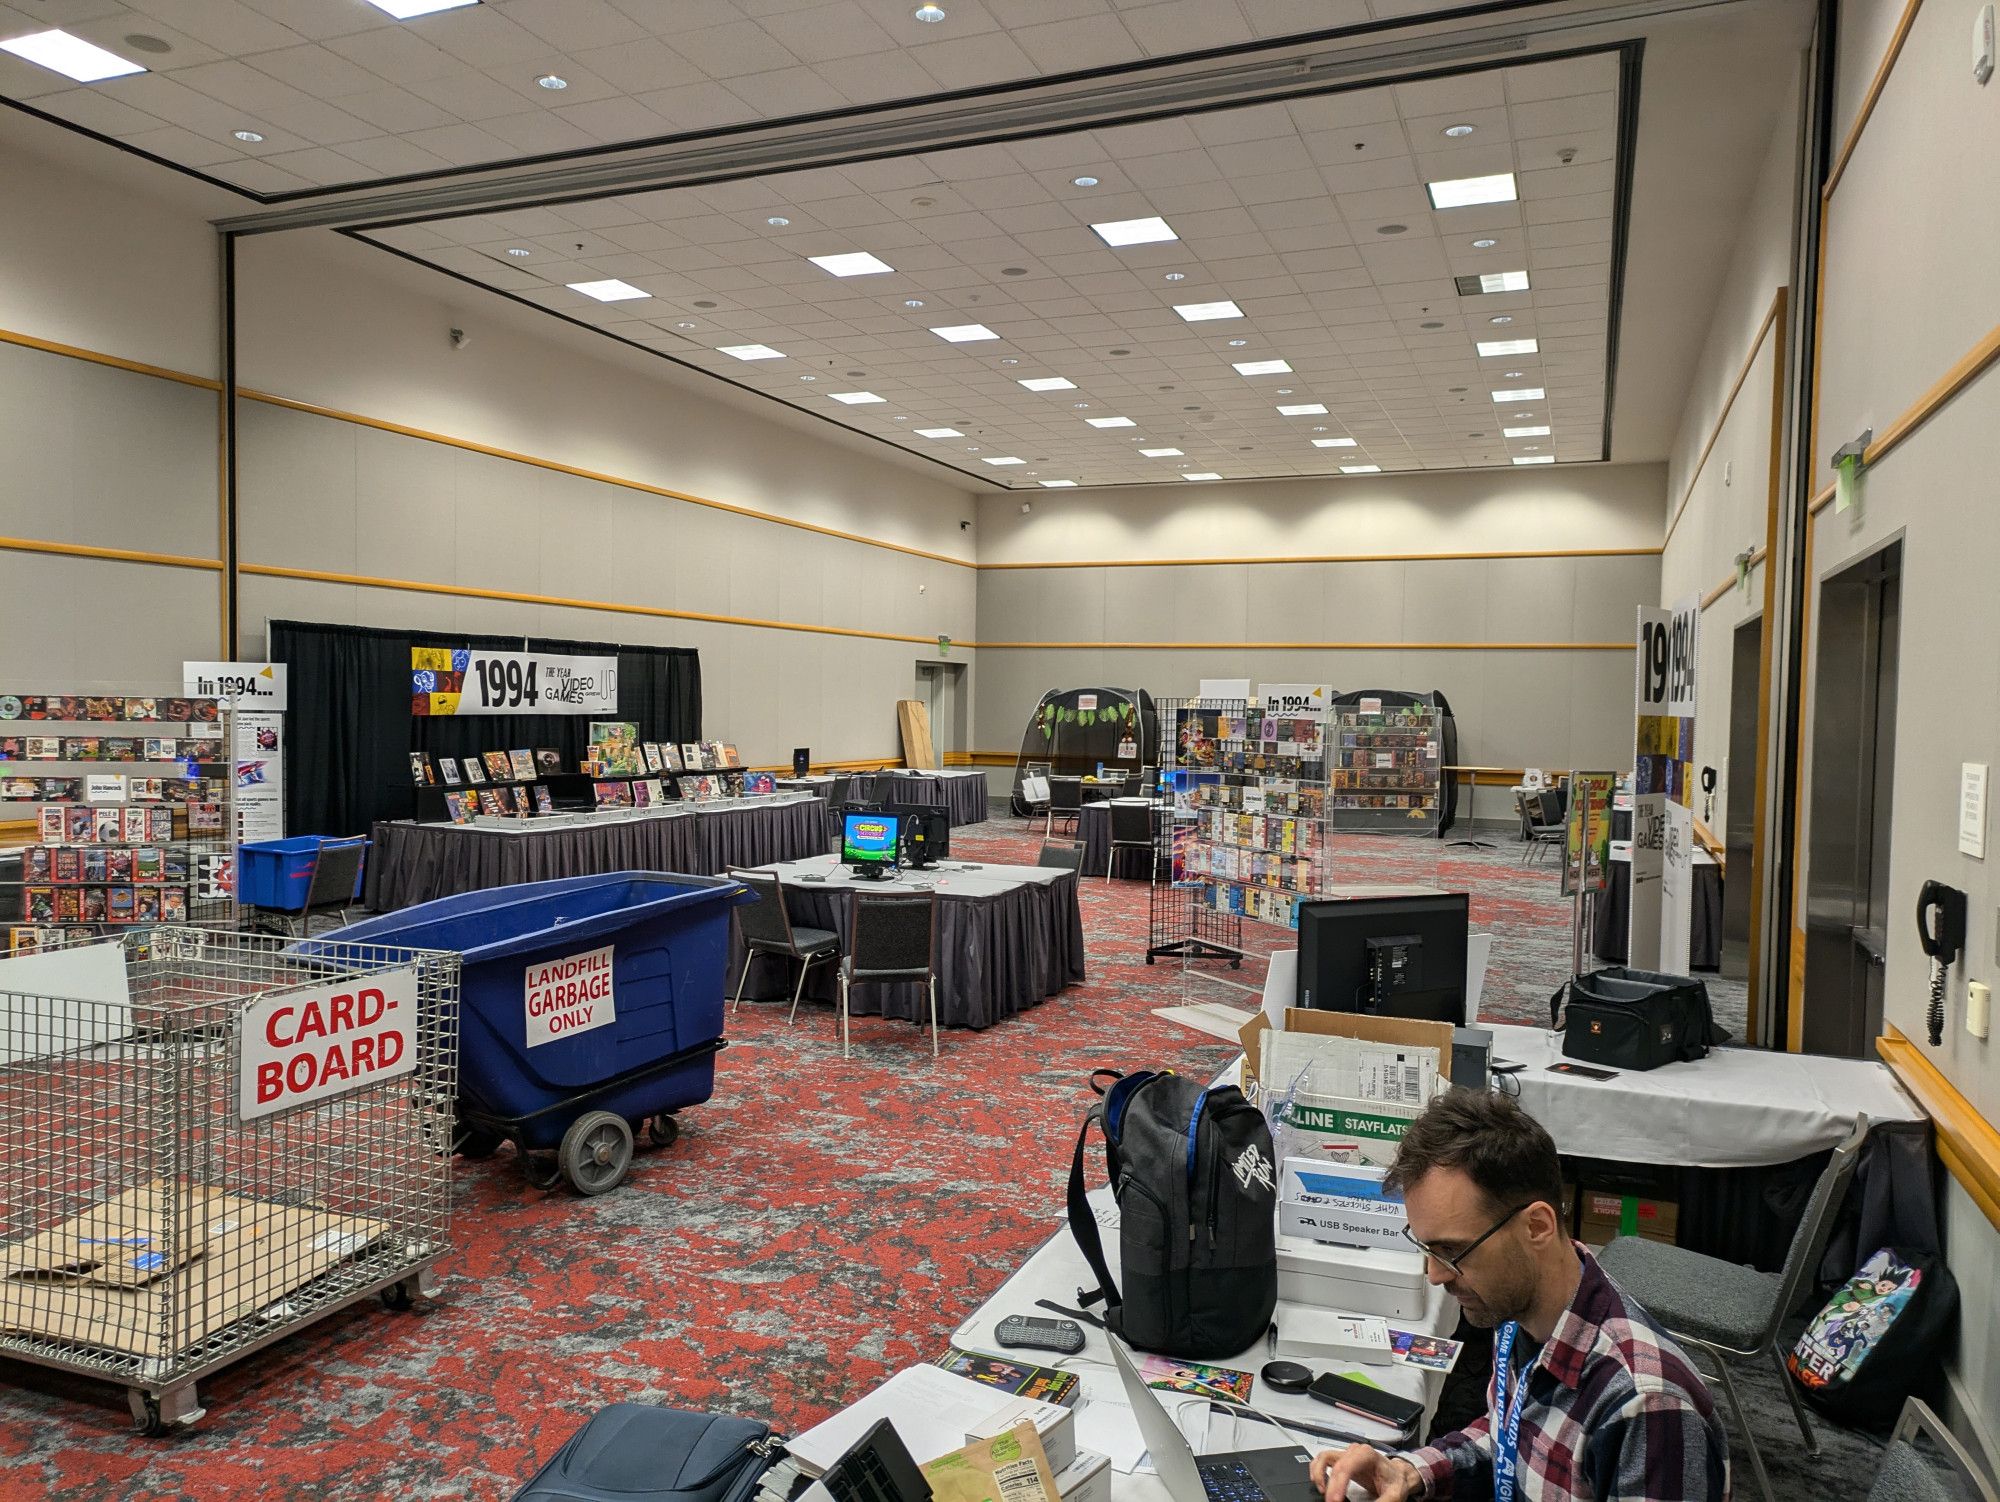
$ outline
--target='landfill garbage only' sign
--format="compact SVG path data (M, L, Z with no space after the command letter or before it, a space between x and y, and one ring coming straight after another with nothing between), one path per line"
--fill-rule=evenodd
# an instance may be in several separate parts
M615 1022L613 975L614 945L530 965L525 969L525 1005L526 1045L532 1048Z

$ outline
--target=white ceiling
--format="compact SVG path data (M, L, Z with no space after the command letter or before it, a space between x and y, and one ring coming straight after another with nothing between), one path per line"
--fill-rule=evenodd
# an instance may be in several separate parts
M363 0L15 0L0 4L0 40L58 25L152 71L84 86L0 52L0 97L259 195L282 194L591 149L771 119L913 99L1464 7L1420 0L945 0L946 21L931 26L913 19L915 0L493 0L399 23ZM567 80L561 92L536 85L548 73ZM134 35L167 45L166 53L131 44ZM255 145L237 140L238 129L263 135Z
M1507 465L1513 457L1602 458L1619 84L1618 55L1599 54L1116 128L370 232L370 237L422 260L996 482L1034 487L1053 478L1094 485L1171 480L1186 472L1265 477L1334 473L1344 463L1392 470ZM1424 182L1516 172L1519 201L1433 211ZM1111 249L1088 225L1159 215L1179 240ZM1527 270L1529 292L1459 296L1453 276ZM837 279L806 257L872 251L895 272ZM604 304L566 285L616 278L652 295ZM1172 305L1234 300L1243 317L1186 323ZM1476 340L1535 338L1533 355L1479 358ZM1000 337L954 345L931 331L975 322ZM717 346L767 344L786 358L738 361ZM1232 362L1274 358L1293 372L1245 378ZM1544 387L1546 400L1494 405L1494 389ZM1018 382L1062 376L1077 389L1032 393ZM1278 405L1325 404L1325 415L1280 416ZM1503 427L1552 427L1553 435L1503 439ZM887 400L846 406L831 397L859 389ZM927 440L916 429L956 427L964 437ZM1314 438L1354 438L1354 448L1315 448Z

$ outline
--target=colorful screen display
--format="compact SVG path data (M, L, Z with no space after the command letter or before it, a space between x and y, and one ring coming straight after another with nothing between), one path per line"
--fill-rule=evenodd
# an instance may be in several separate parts
M842 860L849 863L893 864L896 858L899 820L895 816L878 813L850 813L844 815Z

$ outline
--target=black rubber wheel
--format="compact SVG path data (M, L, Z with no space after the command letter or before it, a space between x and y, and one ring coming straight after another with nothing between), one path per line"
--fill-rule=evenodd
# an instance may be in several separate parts
M634 1144L631 1126L622 1118L609 1112L593 1111L581 1116L565 1133L557 1155L561 1173L578 1193L589 1196L605 1193L623 1181L630 1167Z
M649 1119L647 1123L647 1134L650 1141L655 1147L669 1147L677 1140L681 1130L677 1119L669 1113L661 1113Z
M1149 953L1146 957L1146 964L1150 966L1155 963L1155 956Z
M532 1187L544 1190L552 1188L564 1178L559 1155L520 1151L519 1158L523 1174Z
M1241 959L1231 959L1231 968L1234 970L1240 970L1241 966Z
M408 1311L414 1307L414 1297L406 1284L400 1282L381 1289L379 1297L384 1306L393 1311Z
M167 1433L167 1427L161 1418L157 1399L147 1394L141 1400L145 1416L135 1423L135 1431L139 1436L152 1438L161 1436Z
M461 1123L455 1146L457 1155L470 1160L481 1160L491 1157L506 1140L500 1135Z

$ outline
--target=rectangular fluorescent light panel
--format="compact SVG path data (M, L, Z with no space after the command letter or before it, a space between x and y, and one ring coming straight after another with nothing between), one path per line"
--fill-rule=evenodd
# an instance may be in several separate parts
M1118 417L1094 418L1085 420L1091 427L1102 429L1134 427L1138 424L1134 420L1122 416Z
M1026 389L1035 392L1041 392L1077 389L1075 383L1060 377L1022 379L1017 382Z
M1214 302L1174 305L1174 311L1186 321L1192 322L1239 318L1243 316L1240 307L1232 301L1223 300Z
M1142 456L1150 458L1182 456L1184 451L1177 448L1155 448L1138 450Z
M1556 462L1555 456L1549 455L1518 457L1513 458L1512 463L1517 466L1552 464Z
M0 41L0 48L25 60L64 75L77 82L86 83L147 72L146 68L59 29L52 29Z
M993 466L1007 466L1020 465L1026 462L1024 458L1011 456L1001 457L982 457L984 462Z
M1438 209L1515 201L1518 197L1515 179L1511 172L1491 175L1433 182L1426 184L1433 208Z
M934 427L914 430L918 436L934 439L955 438L965 436L961 431L948 427Z
M932 328L931 332L948 342L958 343L997 339L998 335L982 324L974 324Z
M1071 480L1043 480L1038 483L1045 488L1075 488L1079 482Z
M1311 403L1301 404L1278 405L1276 409L1280 415L1289 417L1307 415L1327 415L1328 409L1324 404Z
M1133 220L1117 221L1090 225L1094 232L1108 245L1114 247L1174 241L1179 238L1161 217L1148 217Z
M1372 464L1340 466L1340 471L1344 474L1356 474L1381 473L1381 466Z
M1206 481L1217 480L1222 477L1216 472L1183 472L1183 479L1190 481Z
M478 0L367 0L371 4L396 19L404 20L478 3Z
M1505 390L1495 390L1491 393L1493 402L1501 404L1523 402L1533 402L1542 400L1546 397L1545 387Z
M742 345L717 347L717 352L745 361L752 361L784 358L783 353L763 344Z
M1510 271L1475 275L1461 275L1454 278L1456 289L1460 296L1530 291L1530 283L1527 271Z
M602 302L612 302L647 298L652 295L621 280L615 279L566 284L570 289Z
M895 269L870 253L858 252L806 258L813 264L837 277L848 277L891 272Z
M1509 427L1503 428L1503 436L1510 439L1518 438L1548 436L1551 430L1548 425Z
M869 391L828 393L832 400L848 405L884 403L887 399Z
M1273 359L1260 361L1234 362L1233 367L1239 374L1248 377L1270 374L1284 374L1292 372L1292 367L1284 359Z
M1511 340L1479 342L1476 346L1479 357L1499 357L1538 353L1538 341L1532 338Z
M1357 446L1357 441L1351 438L1319 438L1311 440L1314 447L1325 448L1351 448Z

